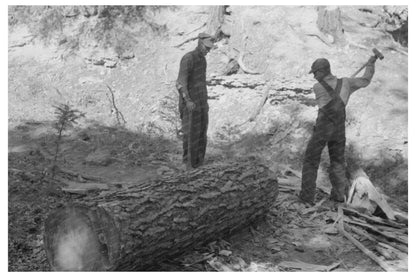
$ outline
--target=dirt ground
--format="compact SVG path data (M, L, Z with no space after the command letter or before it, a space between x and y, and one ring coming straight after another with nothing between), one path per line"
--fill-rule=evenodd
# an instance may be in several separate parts
M43 223L50 212L83 195L76 192L79 188L85 194L85 188L68 185L68 181L74 180L78 185L90 178L97 178L108 183L116 182L120 183L137 182L184 170L181 164L180 141L165 141L149 140L144 134L135 134L124 129L95 126L83 129L75 129L68 131L61 143L62 152L59 156L57 173L53 179L51 168L55 141L54 130L49 122L31 122L20 126L9 134L9 271L48 271L50 268L43 250ZM293 191L282 190L266 219L244 230L240 230L231 236L213 241L203 248L191 250L174 259L161 262L148 270L154 271L299 271L300 269L285 267L283 261L300 261L316 265L331 266L332 271L381 271L382 269L347 240L341 234L328 234L324 231L332 225L337 215L335 207L328 201L318 210L304 214L306 207L297 200L295 188ZM228 157L212 154L209 148L207 158L211 163ZM110 153L108 162L102 155L88 158L93 149L93 153ZM318 201L329 196L320 191ZM279 173L278 178L291 173ZM88 189L106 189L100 187ZM133 146L139 144L142 148Z

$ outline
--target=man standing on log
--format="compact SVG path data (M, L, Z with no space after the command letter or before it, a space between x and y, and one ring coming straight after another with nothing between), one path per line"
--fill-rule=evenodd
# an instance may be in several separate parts
M196 49L184 55L180 63L180 67L176 86L179 92L179 109L182 122L183 140L183 161L188 169L199 167L203 164L206 150L207 140L208 116L208 110L206 78L206 69L207 65L205 57L210 50L214 47L213 41L213 37L205 33L198 34L198 45Z
M313 73L315 78L318 82L313 87L319 109L317 118L312 137L309 141L305 153L302 171L302 182L301 191L299 197L302 201L314 205L317 173L323 148L327 145L330 159L330 164L329 175L332 187L330 199L337 202L344 202L348 192L349 183L346 177L345 162L345 121L346 117L345 108L352 93L360 88L365 87L369 85L374 74L376 57L374 56L369 59L363 76L359 78L345 78L339 79L331 73L329 60L322 58L315 60L309 73Z

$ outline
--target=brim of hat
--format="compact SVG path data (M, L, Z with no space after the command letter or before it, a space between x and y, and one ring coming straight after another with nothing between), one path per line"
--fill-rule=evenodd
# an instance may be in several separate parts
M208 41L203 41L203 43L206 47L213 48L214 48L214 44L212 42Z
M309 72L309 74L313 73L314 71L311 69Z

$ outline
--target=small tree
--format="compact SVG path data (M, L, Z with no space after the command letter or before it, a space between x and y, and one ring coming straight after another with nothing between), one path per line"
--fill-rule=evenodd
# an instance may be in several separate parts
M58 158L59 150L63 133L67 129L77 123L78 119L85 116L85 114L75 109L72 109L69 105L65 104L61 104L53 107L55 108L56 121L53 127L57 130L56 146L53 164L52 171L53 178L55 174L56 163Z

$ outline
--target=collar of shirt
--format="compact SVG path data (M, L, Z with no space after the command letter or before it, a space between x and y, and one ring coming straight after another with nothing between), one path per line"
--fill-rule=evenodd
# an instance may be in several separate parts
M195 51L196 51L201 58L205 58L202 52L199 47L196 47Z
M328 81L332 80L337 79L337 77L331 74L329 74L323 78L324 81Z

